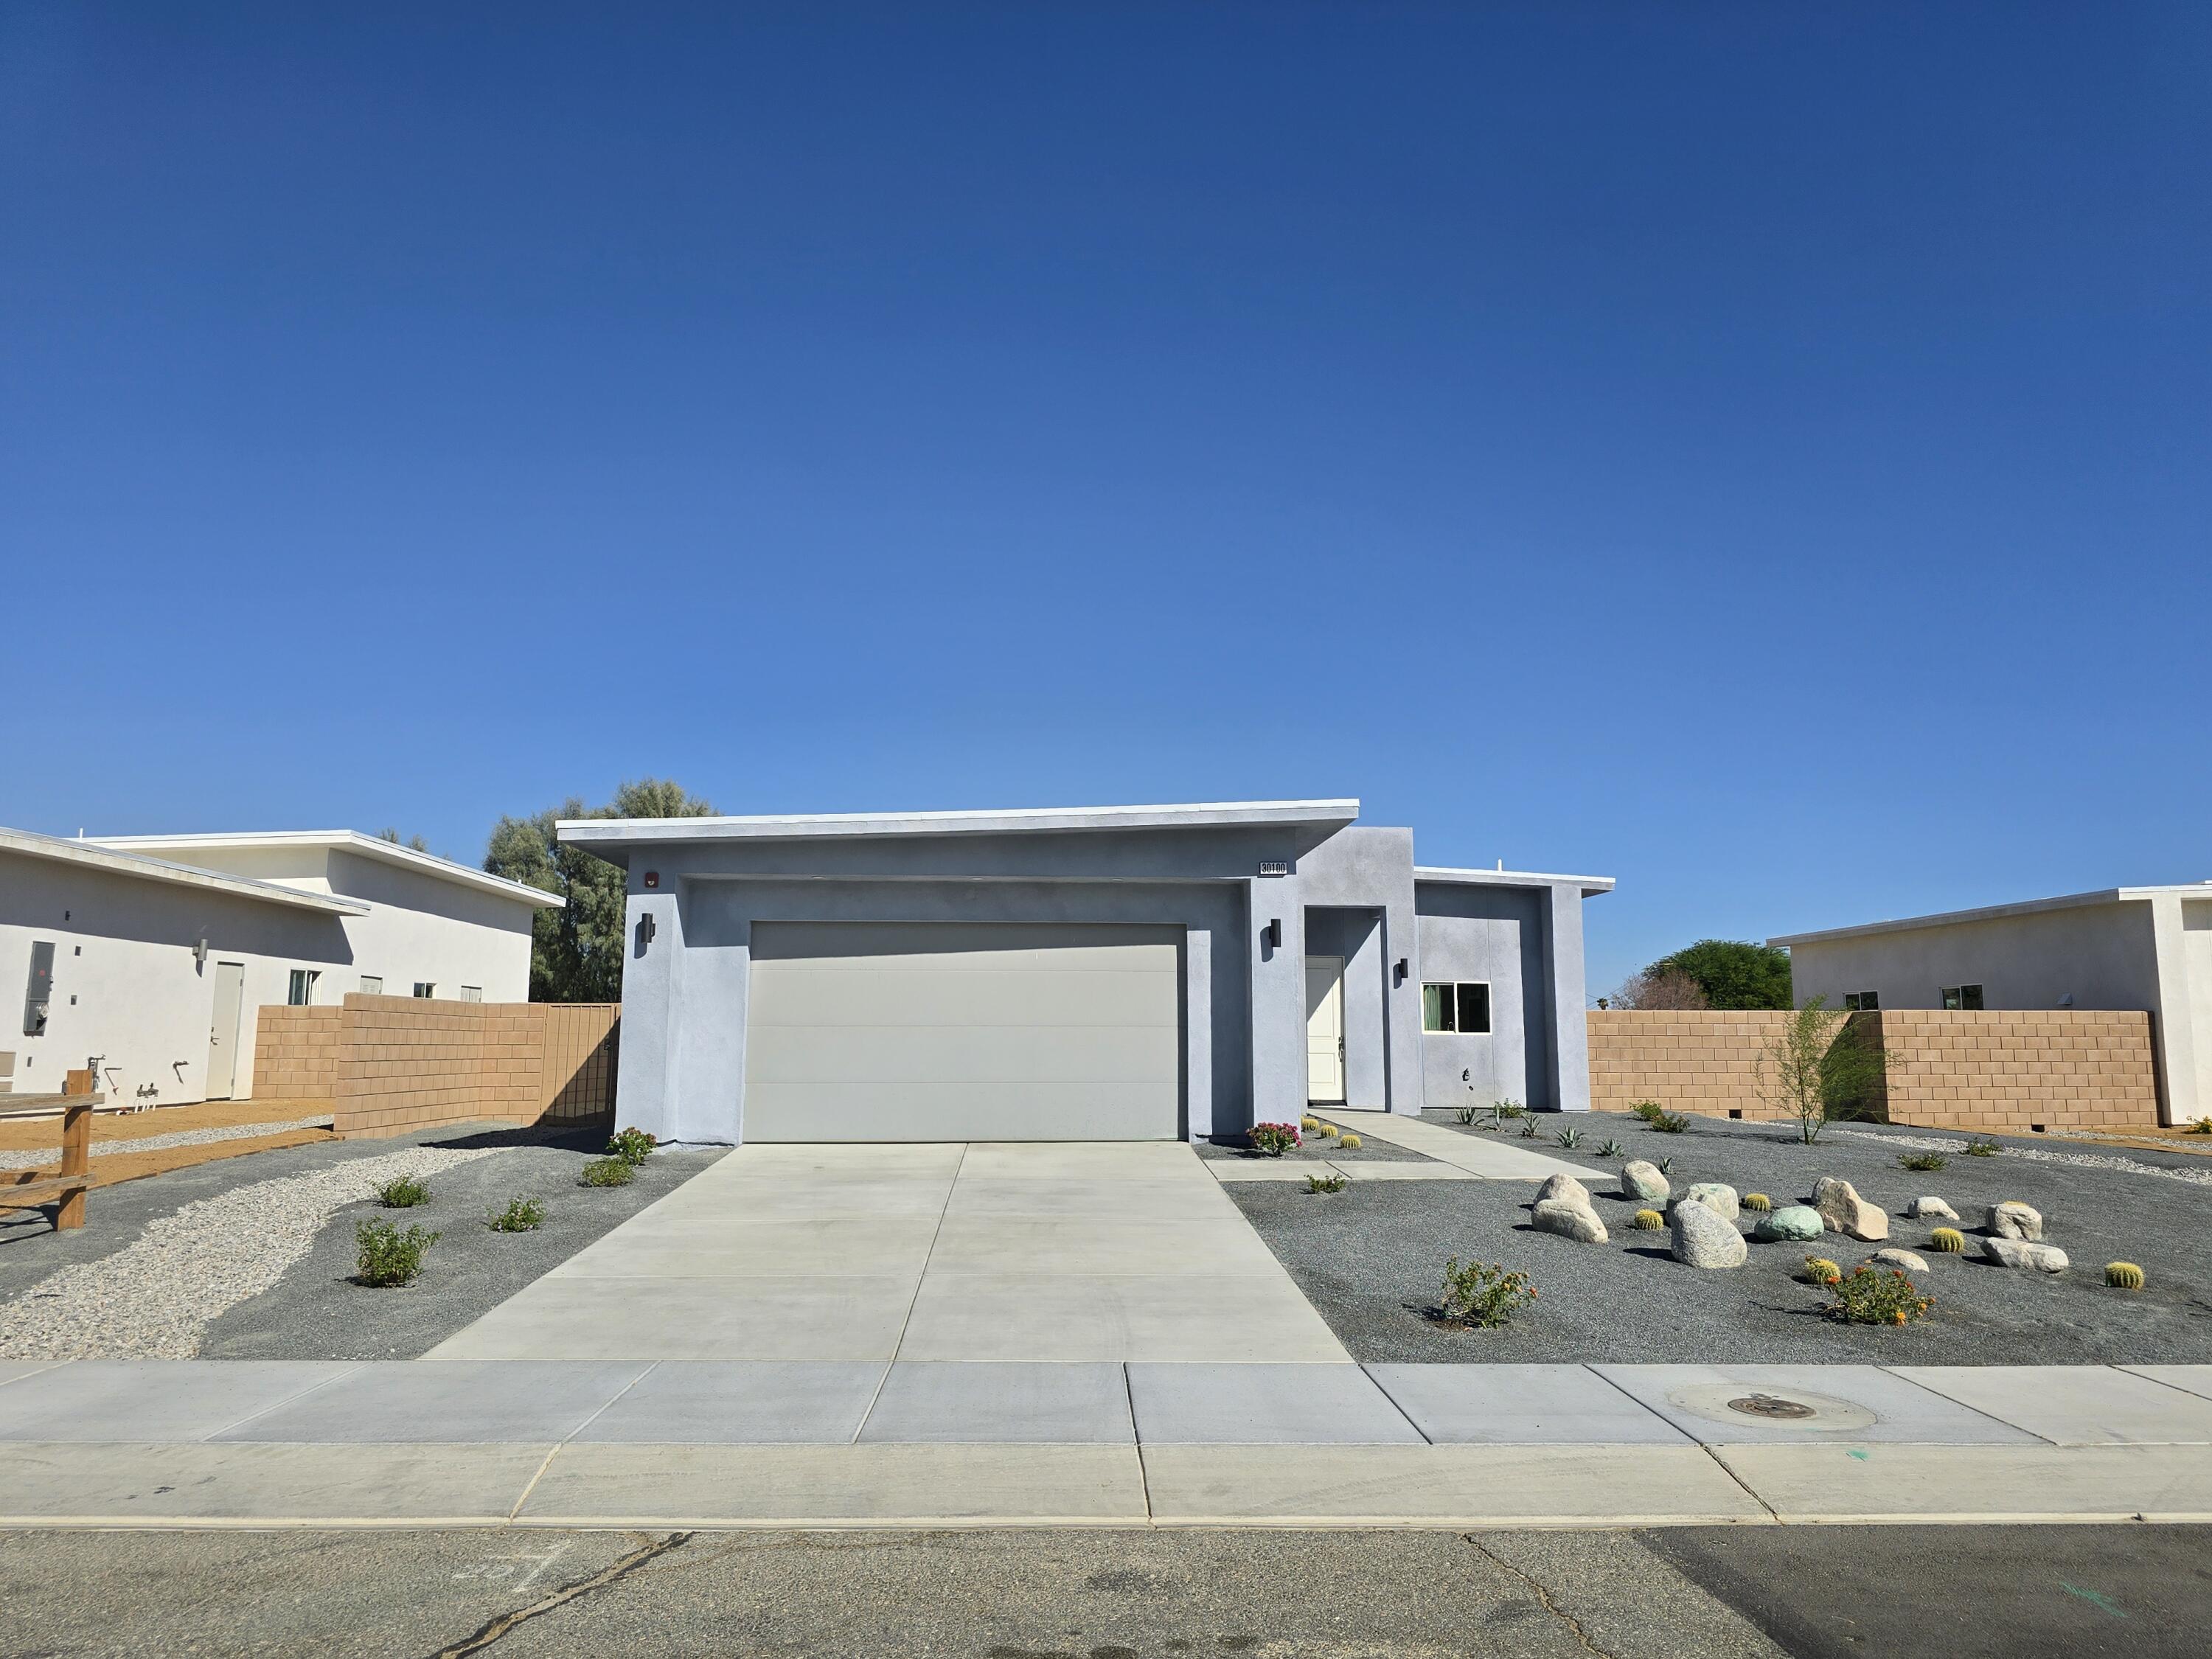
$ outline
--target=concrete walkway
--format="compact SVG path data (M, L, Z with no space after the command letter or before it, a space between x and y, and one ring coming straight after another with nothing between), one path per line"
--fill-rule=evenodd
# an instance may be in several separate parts
M1899 1521L2212 1521L2212 1367L1949 1368L1089 1364L495 1362L343 1364L88 1361L0 1366L0 1525L393 1524L695 1526L1190 1525L1491 1527Z
M978 1145L743 1146L430 1352L427 1359L1106 1362L1349 1362L1350 1357L1188 1146L1161 1143Z
M1445 1166L1483 1179L1542 1180L1555 1173L1610 1180L1613 1172L1559 1158L1537 1149L1550 1144L1548 1139L1523 1141L1516 1132L1467 1135L1408 1115L1364 1111L1331 1117L1362 1135L1413 1151ZM1347 1164L1346 1173L1364 1174L1377 1165ZM1571 1127L1569 1120L1546 1118L1538 1121Z

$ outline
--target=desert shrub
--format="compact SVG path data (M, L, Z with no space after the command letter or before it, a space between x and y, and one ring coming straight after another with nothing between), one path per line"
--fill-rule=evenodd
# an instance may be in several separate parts
M542 1225L544 1217L544 1206L539 1200L517 1196L503 1210L496 1209L488 1212L488 1225L491 1230L504 1232L519 1232L536 1230Z
M1343 1133L1339 1135L1339 1145L1341 1149L1346 1151L1358 1151L1362 1149L1364 1143L1360 1136L1356 1133Z
M1931 1231L1929 1245L1929 1249L1938 1253L1956 1254L1963 1252L1965 1246L1964 1234L1959 1229L1939 1227Z
M1773 1206L1771 1199L1767 1195L1759 1193L1751 1193L1744 1195L1741 1200L1741 1207L1747 1210L1761 1212L1771 1212Z
M1525 1273L1491 1264L1462 1263L1455 1255L1447 1262L1442 1292L1442 1310L1447 1321L1467 1326L1488 1328L1506 1323L1516 1308L1539 1298Z
M1608 1138L1596 1150L1596 1155L1601 1158L1614 1158L1622 1156L1626 1150L1618 1139Z
M376 1218L357 1223L357 1282L368 1286L385 1287L405 1285L419 1274L423 1253L441 1237L439 1232L412 1224L402 1233L391 1223Z
M2110 1287L2138 1291L2144 1287L2146 1281L2145 1271L2138 1265L2123 1261L2115 1261L2106 1265L2105 1271L2106 1283Z
M2212 1115L2197 1118L2185 1133L2203 1135L2212 1135Z
M1500 1118L1507 1120L1516 1119L1527 1115L1528 1109L1521 1103L1510 1099L1501 1099L1493 1103L1494 1110Z
M579 1175L579 1185L595 1188L617 1187L629 1184L635 1178L635 1166L617 1157L609 1157L590 1162L584 1165Z
M1267 1156L1279 1157L1288 1151L1303 1145L1301 1132L1297 1126L1284 1122L1262 1122L1255 1125L1249 1133L1248 1138L1252 1146Z
M1919 1291L1902 1269L1886 1270L1864 1263L1850 1274L1827 1282L1832 1302L1822 1310L1826 1317L1843 1322L1900 1326L1924 1317L1933 1304L1933 1298Z
M1900 1167L1909 1170L1923 1171L1939 1171L1948 1167L1948 1158L1942 1152L1932 1151L1909 1152L1899 1156L1898 1162Z
M1967 1156L1980 1158L1998 1156L2002 1151L2001 1145L1994 1141L1977 1139L1969 1140L1963 1149Z
M1647 1123L1660 1116L1665 1115L1664 1108L1656 1100L1645 1100L1633 1103L1630 1109L1632 1114Z
M1835 1261L1814 1256L1807 1256L1799 1276L1808 1282L1822 1285L1832 1285L1841 1278L1840 1269Z
M377 1191L378 1200L384 1207L397 1208L414 1207L427 1202L432 1194L426 1182L410 1176L404 1176L384 1183Z
M1642 1231L1657 1231L1664 1225L1664 1218L1659 1211L1644 1207L1636 1212L1632 1218L1632 1224L1635 1229Z
M606 1148L606 1154L634 1168L642 1164L654 1152L658 1144L655 1137L647 1132L632 1127L620 1130L611 1136Z
M1556 1144L1564 1149L1572 1150L1580 1145L1583 1134L1579 1128L1571 1127L1559 1131L1555 1136Z
M1691 1120L1686 1115L1662 1112L1646 1120L1649 1127L1656 1132L1668 1133L1680 1133L1686 1131Z
M1347 1184L1346 1177L1340 1174L1333 1173L1328 1175L1310 1175L1306 1177L1308 1192L1316 1194L1333 1194L1342 1190Z

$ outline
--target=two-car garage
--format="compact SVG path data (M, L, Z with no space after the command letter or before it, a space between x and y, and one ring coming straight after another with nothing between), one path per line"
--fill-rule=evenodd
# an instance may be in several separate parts
M754 1142L1179 1139L1182 1132L1182 928L1118 924L754 921L750 932L745 1034L744 1139Z

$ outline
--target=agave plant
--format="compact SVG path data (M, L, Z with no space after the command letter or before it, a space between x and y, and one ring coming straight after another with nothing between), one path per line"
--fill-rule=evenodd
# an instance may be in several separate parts
M1555 1137L1556 1143L1562 1148L1571 1150L1579 1146L1582 1137L1580 1128L1570 1127L1559 1131Z
M1613 1158L1621 1156L1625 1150L1621 1144L1616 1139L1608 1138L1597 1149L1596 1155L1601 1158Z
M1521 1133L1521 1138L1528 1139L1534 1139L1539 1137L1539 1127L1534 1119L1530 1118L1524 1121Z
M1657 1160L1655 1167L1662 1176L1668 1174L1674 1159L1672 1155Z

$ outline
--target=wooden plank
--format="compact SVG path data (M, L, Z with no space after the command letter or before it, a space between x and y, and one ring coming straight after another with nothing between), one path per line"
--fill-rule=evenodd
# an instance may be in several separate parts
M89 1097L73 1101L65 1112L63 1132L63 1152L59 1174L62 1179L88 1176L90 1132L94 1108ZM85 1189L82 1188L63 1198L53 1223L57 1231L79 1230L84 1225Z
M0 1110L0 1120L14 1118L33 1118L59 1115L80 1102L97 1108L106 1101L103 1092L82 1096L47 1094L4 1097L14 1103Z
M81 1202L82 1194L98 1183L93 1177L82 1175L67 1177L52 1177L0 1188L0 1210L40 1208L62 1199L66 1205L69 1195L75 1194L80 1204L80 1218L76 1224L82 1226Z
M66 1096L88 1095L94 1092L94 1078L90 1068L76 1068L66 1071L62 1092Z

